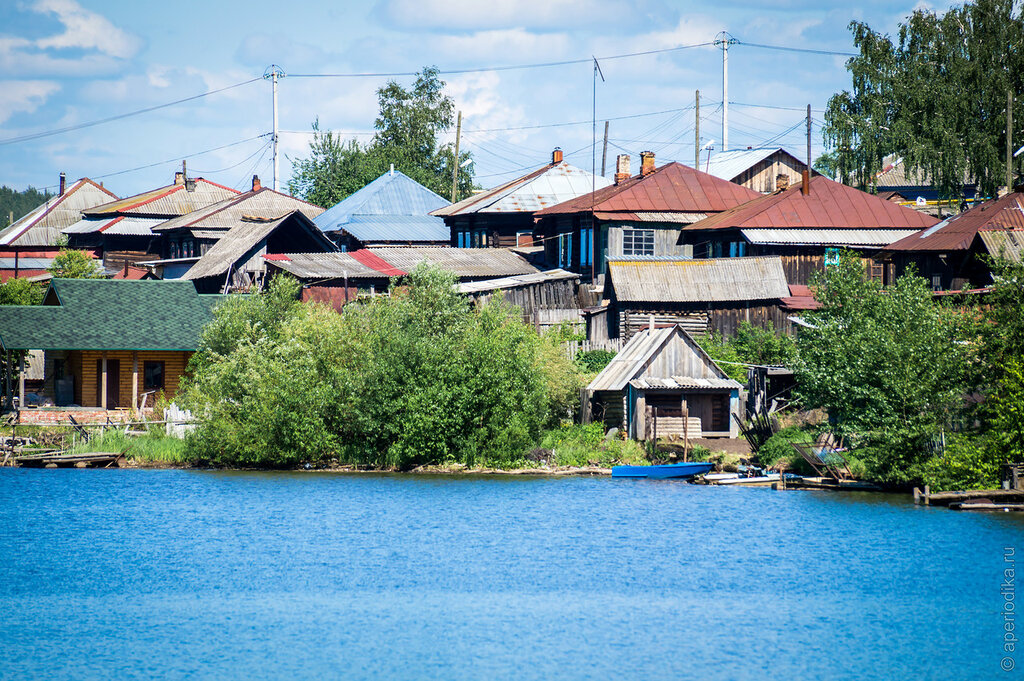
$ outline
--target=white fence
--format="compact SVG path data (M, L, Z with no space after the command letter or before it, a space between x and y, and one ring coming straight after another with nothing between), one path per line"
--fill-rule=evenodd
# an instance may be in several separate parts
M620 338L593 342L589 341L571 341L566 343L566 351L570 360L574 360L580 352L595 350L607 350L618 353L622 348L625 342Z
M164 411L164 419L166 423L166 432L168 436L183 438L187 432L194 430L196 426L190 411L180 409L176 404L172 403Z

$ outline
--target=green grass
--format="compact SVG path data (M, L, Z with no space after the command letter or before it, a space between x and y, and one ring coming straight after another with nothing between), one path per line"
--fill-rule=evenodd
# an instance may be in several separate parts
M185 452L185 441L181 439L167 436L160 430L150 434L138 436L128 436L118 429L109 429L104 432L94 434L87 443L80 442L73 448L72 453L104 452L120 452L130 459L142 462L157 462L182 465L191 463Z
M600 422L584 425L565 426L545 433L540 448L552 450L554 462L560 466L583 466L594 464L605 466L620 463L647 463L643 447L635 441L629 440L625 441L615 438L606 441L604 427Z

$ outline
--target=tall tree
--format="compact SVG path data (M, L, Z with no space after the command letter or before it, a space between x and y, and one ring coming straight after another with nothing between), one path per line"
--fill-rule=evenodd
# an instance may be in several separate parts
M314 125L309 157L294 160L294 171L289 183L289 192L327 208L361 188L388 170L392 164L400 171L446 198L450 196L453 168L455 161L453 144L439 145L439 136L453 125L454 101L443 92L445 83L438 78L438 69L428 66L418 75L410 90L391 80L377 91L379 111L374 126L376 131L370 143L362 146L356 139L344 141L340 135L320 130L318 119ZM469 196L473 188L472 171L467 168L460 172L457 197ZM460 152L458 162L462 163L471 158L470 152Z
M10 226L12 213L13 220L17 220L41 204L55 196L47 191L40 191L34 188L30 187L23 191L18 191L6 186L0 186L0 229Z
M975 0L941 14L920 8L900 25L896 40L872 30L867 24L855 21L849 25L860 54L846 63L852 77L852 90L835 94L828 103L823 134L830 151L829 167L841 181L870 189L886 155L899 155L909 171L931 179L944 197L959 199L966 179L976 183L983 194L992 196L1005 181L1007 93L1024 92L1024 13L1012 0ZM1023 116L1015 117L1015 140L1024 129Z

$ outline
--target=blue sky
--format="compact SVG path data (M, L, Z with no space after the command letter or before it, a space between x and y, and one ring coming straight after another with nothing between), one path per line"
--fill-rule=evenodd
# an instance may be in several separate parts
M123 196L167 183L186 156L190 173L241 189L255 172L270 185L272 170L267 134L272 128L270 82L261 80L157 111L60 134L9 144L2 140L67 127L157 105L258 78L270 64L279 64L286 74L414 72L429 64L450 70L602 57L709 42L723 29L742 42L851 52L848 24L854 18L889 33L921 2L868 0L860 3L786 0L720 0L714 3L644 0L629 3L618 0L382 0L364 3L309 0L287 3L261 1L156 3L116 0L4 0L0 9L0 185L54 187L59 172L102 179L108 188ZM585 63L553 67L443 75L448 91L464 114L462 148L473 152L478 183L490 187L547 161L554 146L563 147L571 163L591 168L592 66ZM694 90L702 92L701 141L721 150L722 53L711 46L601 62L606 81L597 85L598 167L604 119L610 120L609 169L616 153L631 153L635 172L640 150L654 150L660 163L670 160L694 162ZM739 148L771 140L804 155L803 106L814 108L814 156L822 151L819 123L829 95L850 85L843 57L768 50L740 44L729 51L730 148ZM376 91L388 78L287 78L279 86L281 185L285 187L293 158L305 155L311 121L366 141L376 113Z

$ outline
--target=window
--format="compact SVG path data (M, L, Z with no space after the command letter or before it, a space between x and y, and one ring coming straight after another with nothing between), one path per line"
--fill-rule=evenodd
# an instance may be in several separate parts
M572 268L572 233L558 234L559 254L558 263L561 268Z
M152 361L146 361L144 364L144 388L147 390L159 390L164 388L164 362Z
M746 253L746 242L743 241L729 242L729 257L744 257Z
M826 266L839 264L840 259L839 252L839 248L826 248L825 250L824 263Z
M588 268L592 265L593 259L593 229L589 226L581 227L580 234L580 264L581 268Z
M942 278L941 274L933 274L931 278L932 286L932 291L938 291L942 290Z
M470 242L466 247L473 248L487 248L487 235L485 229L473 229L469 237Z
M530 231L520 231L516 233L516 245L519 247L532 247L534 244L533 233Z
M650 256L654 256L654 230L646 229L628 229L623 229L623 255Z

